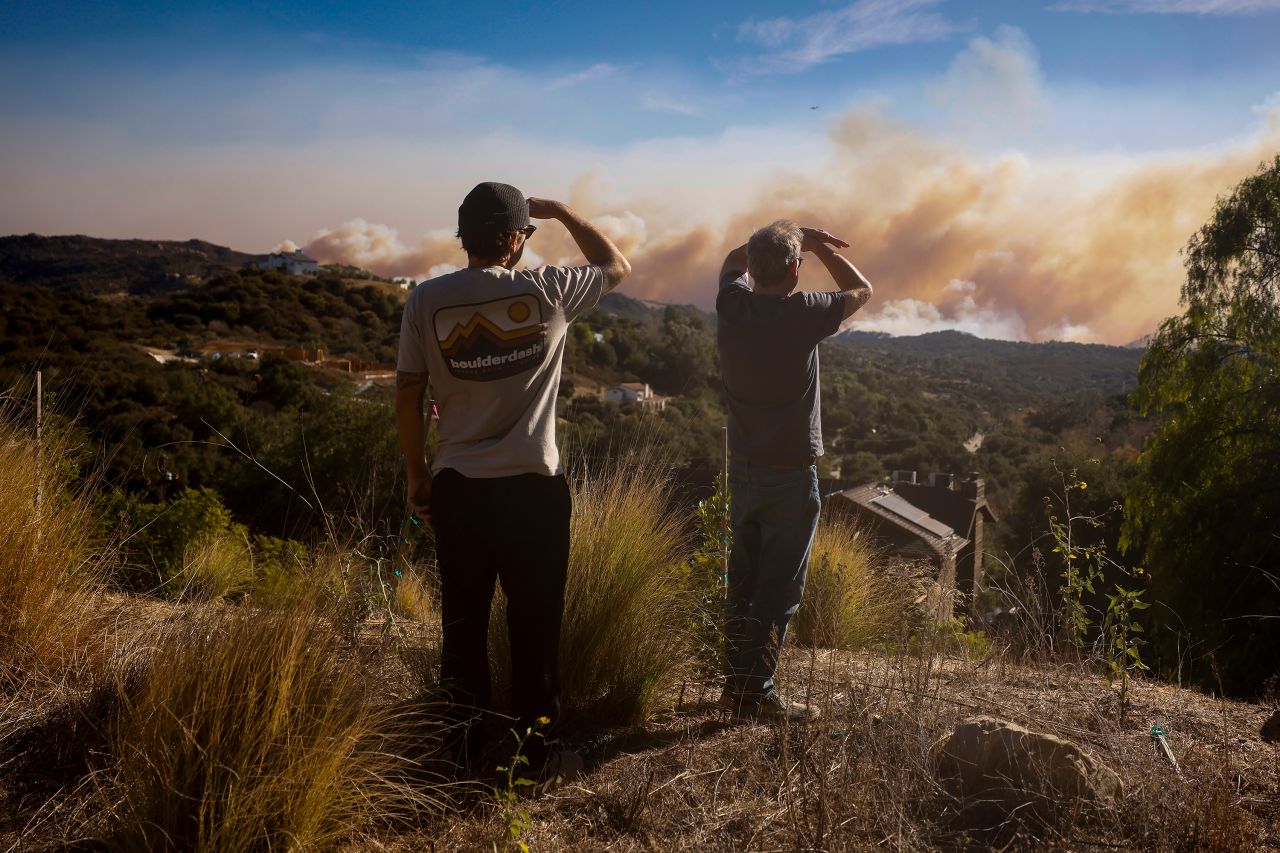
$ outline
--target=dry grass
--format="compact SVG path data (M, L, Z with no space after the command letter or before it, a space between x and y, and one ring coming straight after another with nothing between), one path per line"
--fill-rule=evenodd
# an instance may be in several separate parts
M86 664L87 639L103 626L94 598L101 589L111 555L106 539L97 535L98 525L83 490L71 490L63 463L71 456L63 434L47 435L40 453L29 433L20 426L15 413L0 406L0 518L5 526L0 541L0 684L6 688L31 683L33 678L61 680L65 674Z
M255 579L253 560L249 545L240 532L224 531L187 545L184 550L182 572L169 580L171 598L181 600L218 600L249 590Z
M415 568L407 568L398 580L392 605L394 613L399 617L420 623L428 624L439 621L437 585L426 572Z
M582 782L532 804L531 849L546 851L663 851L1060 850L1114 849L1169 851L1280 850L1280 747L1261 742L1256 731L1266 713L1257 706L1218 700L1143 680L1133 690L1142 713L1124 726L1117 724L1116 697L1096 675L1081 667L1041 668L994 661L983 664L910 654L905 648L889 652L786 651L781 672L792 695L807 685L809 699L824 710L820 723L802 728L729 724L707 691L656 717L643 729L612 729L584 742L589 772ZM928 754L933 744L961 720L984 712L1075 741L1118 772L1127 786L1120 810L1099 814L1067 809L1049 826L1008 812L994 825L978 823L936 783ZM476 812L431 830L436 849L477 849L494 831L494 815ZM1183 771L1179 774L1155 748L1148 729L1154 721L1166 726ZM408 851L427 844L427 835L410 835L390 849Z
M782 690L822 708L820 723L805 727L732 725L713 701L719 688L679 683L695 663L687 590L681 588L682 521L670 508L664 479L653 467L631 460L605 475L575 482L574 540L563 650L566 690L577 721L566 736L587 758L588 774L581 782L525 804L532 824L523 838L534 850L910 850L1007 849L1280 850L1280 747L1262 742L1257 731L1269 709L1211 698L1147 680L1135 681L1123 723L1114 691L1088 666L1023 665L1007 657L962 659L942 632L920 632L912 642L901 629L909 581L881 572L850 530L825 527L815 550L802 638L813 644L873 649L854 653L813 647L783 650ZM408 721L403 711L420 686L402 660L432 660L438 632L430 595L406 574L394 599L401 618L421 615L388 643L381 566L370 549L323 549L281 581L279 592L233 605L217 602L170 603L101 593L100 580L114 554L92 538L87 503L36 461L22 431L0 416L0 512L9 524L0 555L0 849L61 849L87 838L98 848L126 850L477 850L502 837L502 814L477 785L442 810L430 802L444 793L439 780L400 756L429 749L435 735L428 723ZM929 748L959 721L975 714L992 715L1073 740L1118 772L1127 785L1120 810L1098 814L1067 810L1044 824L1006 814L994 825L976 825L934 779ZM1157 751L1149 733L1154 723L1168 730L1180 771ZM35 512L35 482L44 498Z
M571 525L571 547L560 649L560 667L563 702L567 713L599 722L639 723L651 714L687 668L693 653L692 624L696 605L684 585L680 567L688 555L683 520L673 506L669 476L642 453L620 457L603 471L577 476L571 481L574 509ZM491 618L490 641L497 695L509 689L509 656L505 631L505 612L500 594Z
M563 689L570 707L582 708L593 703L606 718L637 723L649 715L677 680L691 653L690 608L678 568L686 556L682 520L672 505L670 484L665 473L643 457L629 454L596 476L584 475L573 481L574 511L571 527L572 540L560 658Z
M856 525L846 520L827 517L820 523L815 537L802 603L791 627L791 635L799 646L856 650L897 638L918 592L910 574L891 563Z
M359 670L343 656L329 617L304 599L291 607L269 611L222 607L200 611L162 639L163 645L141 675L141 689L131 695L110 733L108 749L115 762L101 774L106 789L117 793L104 845L115 850L171 849L221 851L324 848L349 837L361 828L402 815L421 805L422 795L402 782L406 764L386 749L386 741L397 725L393 714L371 702Z

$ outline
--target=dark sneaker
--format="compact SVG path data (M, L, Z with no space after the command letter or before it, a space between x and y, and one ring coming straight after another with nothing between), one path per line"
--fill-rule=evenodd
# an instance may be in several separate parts
M546 762L533 778L534 786L528 789L528 793L535 795L545 794L562 786L580 780L585 774L585 766L582 757L575 751L567 749L555 749L550 755Z
M735 710L735 718L770 723L779 723L783 722L800 723L812 722L820 717L820 709L814 706L796 702L785 701L775 693L770 693L754 704L744 704Z

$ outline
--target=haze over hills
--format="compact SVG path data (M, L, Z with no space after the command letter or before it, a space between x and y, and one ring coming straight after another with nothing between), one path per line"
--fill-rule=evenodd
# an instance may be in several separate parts
M263 254L248 253L194 238L184 241L98 238L84 235L24 235L0 236L0 281L98 293L128 292L138 294L183 287L221 272L240 270L267 257ZM1078 353L1083 351L1061 348L1087 346L1095 354L1123 347L1051 342L1033 344L984 339L959 331L897 337L880 332L852 331L843 334L840 339L865 346L884 347L886 352L910 350L940 358L953 358L973 348L975 341L990 340L993 350L1014 360L1025 347L1047 347L1050 351ZM601 308L614 315L653 329L670 303L647 299L635 299L615 291L601 299ZM681 312L714 325L715 315L690 304L671 305ZM1145 346L1145 337L1126 346L1133 349Z

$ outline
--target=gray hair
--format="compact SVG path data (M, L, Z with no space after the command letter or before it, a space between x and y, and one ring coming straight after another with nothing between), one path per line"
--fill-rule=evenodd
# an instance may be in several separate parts
M747 242L748 262L748 272L755 282L768 286L782 281L788 274L791 263L800 256L803 236L800 226L792 220L778 220L755 231Z

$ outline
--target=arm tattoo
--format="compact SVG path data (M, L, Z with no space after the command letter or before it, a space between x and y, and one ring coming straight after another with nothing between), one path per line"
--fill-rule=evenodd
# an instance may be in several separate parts
M413 392L419 408L421 409L427 388L428 372L412 372L396 371L396 383L397 391L406 391Z
M396 385L397 389L410 389L426 385L428 376L427 372L412 372L396 371Z

